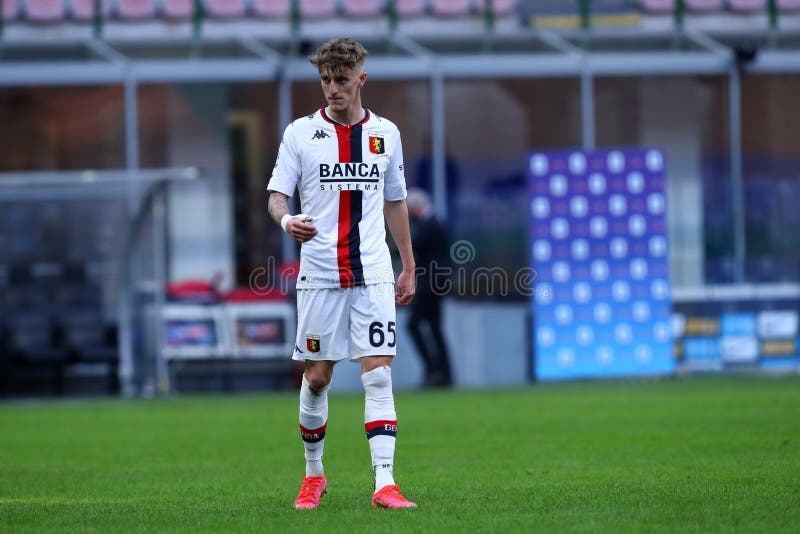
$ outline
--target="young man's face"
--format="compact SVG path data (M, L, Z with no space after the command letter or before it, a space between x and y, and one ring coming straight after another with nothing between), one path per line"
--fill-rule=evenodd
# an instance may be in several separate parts
M343 112L349 109L359 99L361 87L364 85L367 75L361 66L357 66L353 68L341 67L332 71L329 66L323 66L320 70L320 77L322 89L331 111L336 112Z

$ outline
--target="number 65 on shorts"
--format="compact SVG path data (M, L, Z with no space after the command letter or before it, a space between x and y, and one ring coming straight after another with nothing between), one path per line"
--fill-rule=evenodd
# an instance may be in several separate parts
M395 356L397 337L396 331L395 290L393 283L380 283L351 288L318 288L297 290L298 326L293 359L301 361L310 360L328 360L357 359L367 356Z

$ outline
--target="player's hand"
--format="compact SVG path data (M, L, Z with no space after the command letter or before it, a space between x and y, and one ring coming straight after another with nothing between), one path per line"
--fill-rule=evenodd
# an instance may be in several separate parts
M409 271L403 270L398 278L396 286L395 303L402 306L407 305L412 301L415 294L415 275L414 271Z
M310 240L317 235L317 230L311 223L314 219L309 216L299 218L293 217L286 222L286 229L287 233L300 243L304 243Z

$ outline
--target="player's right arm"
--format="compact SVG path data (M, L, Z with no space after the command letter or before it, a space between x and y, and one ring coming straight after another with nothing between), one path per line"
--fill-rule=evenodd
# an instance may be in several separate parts
M285 231L297 241L304 244L318 234L315 227L307 223L313 220L311 217L304 214L299 214L294 216L290 215L288 205L288 196L283 193L276 191L271 191L268 203L268 211L272 219L278 224L284 227Z
M293 215L289 214L288 200L297 186L301 173L302 166L298 150L295 145L294 131L291 124L285 130L272 176L267 188L270 194L268 202L268 211L273 220L298 242L305 243L317 235L317 230L312 224L306 224L314 220L311 216L304 214Z

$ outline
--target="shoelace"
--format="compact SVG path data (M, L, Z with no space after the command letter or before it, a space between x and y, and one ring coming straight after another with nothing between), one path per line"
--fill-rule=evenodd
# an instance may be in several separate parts
M302 482L300 493L301 494L300 499L307 500L313 498L313 493L319 485L321 481L313 479L307 479Z
M388 496L396 497L401 499L404 498L400 492L399 487L395 485L396 486L390 486L387 491Z

